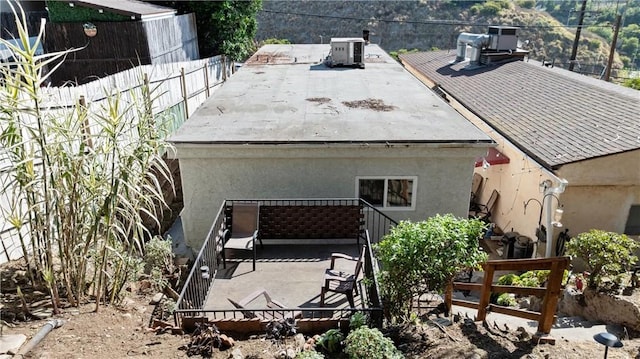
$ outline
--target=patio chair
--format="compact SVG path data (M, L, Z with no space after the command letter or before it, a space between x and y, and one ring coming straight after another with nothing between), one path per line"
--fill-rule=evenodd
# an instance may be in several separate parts
M253 272L256 268L256 260L257 256L256 249L256 239L260 242L261 248L263 245L262 241L258 234L259 203L234 203L232 208L231 227L231 231L224 232L225 236L223 248L223 268L226 268L226 255L224 255L224 250L229 249L234 250L251 251L253 255Z
M494 189L491 194L489 199L485 205L479 204L477 208L469 210L469 218L477 218L487 222L490 218L492 212L499 197L499 192Z
M286 308L286 306L279 302L271 298L270 294L264 289L259 289L237 302L227 297L227 299L235 308L240 309L245 319L252 319L257 318L263 321L269 321L292 318L302 318L302 311L283 311L278 309ZM261 307L272 309L274 310L264 310L256 311L247 309L248 305L262 296L266 303Z
M351 308L355 308L354 295L358 296L357 284L357 280L363 265L366 251L366 246L363 246L361 254L359 257L354 257L341 253L333 253L331 256L331 261L330 268L325 270L324 281L321 290L320 307L324 306L326 293L330 291L333 292L345 294ZM335 269L335 264L337 259L352 261L356 262L355 267L353 272L343 272Z
M479 190L484 179L482 175L477 172L473 174L471 192L471 206L477 205L477 201L479 193Z

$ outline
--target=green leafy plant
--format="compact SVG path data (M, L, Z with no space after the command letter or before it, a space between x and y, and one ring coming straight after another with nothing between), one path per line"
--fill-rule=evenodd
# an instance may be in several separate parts
M173 260L174 256L171 245L171 240L162 238L161 236L155 236L146 243L144 256L145 270L148 274L152 269L156 268L162 271L169 271L173 265Z
M354 313L353 313L349 320L349 328L350 330L354 330L367 325L368 321L368 317L365 313L361 312L356 312Z
M377 328L361 327L349 333L345 341L345 347L344 351L350 359L400 359L404 357L398 350L390 339L384 336Z
M464 219L449 215L438 215L421 222L402 221L374 247L376 254L382 265L382 269L379 275L380 289L387 318L392 321L405 321L409 319L412 309L413 298L430 291L444 292L445 288L462 269L473 268L479 269L482 262L486 261L487 255L480 247L478 240L484 232L485 224L477 219Z
M518 286L520 281L520 279L518 275L511 273L512 274L507 274L499 277L498 282L496 282L500 285L511 285Z
M514 306L514 307L518 305L517 301L513 295L509 293L503 293L498 296L496 303L499 305L506 306Z
M295 359L324 359L325 357L324 355L316 351L304 351L300 352L296 355Z
M637 257L633 255L634 251L640 246L637 242L623 234L593 229L588 232L578 234L578 235L566 244L567 252L568 255L582 259L586 264L590 274L588 277L588 287L593 288L598 288L604 277L612 277L630 270L631 266L638 261Z
M344 340L344 336L339 329L330 329L321 335L320 339L318 340L317 345L319 346L328 353L331 354L339 353L342 349L342 341Z

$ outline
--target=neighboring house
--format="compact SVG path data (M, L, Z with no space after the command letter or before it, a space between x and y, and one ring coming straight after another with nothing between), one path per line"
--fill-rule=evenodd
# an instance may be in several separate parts
M640 92L531 61L518 61L492 64L468 69L469 61L454 63L456 50L407 54L400 57L405 67L467 118L497 142L498 146L479 159L476 171L484 177L480 203L485 201L495 188L501 194L491 218L504 231L513 230L534 238L539 225L541 209L539 204L544 198L540 184L549 179L556 187L563 178L569 182L564 193L554 193L564 211L562 219L563 228L555 228L554 240L561 230L568 229L570 237L594 228L633 235L640 234ZM547 208L551 214L559 204L551 195L546 197L553 205L545 207L541 223L545 223Z
M250 58L240 70L208 99L170 139L175 146L180 163L185 206L182 217L187 245L196 250L200 247L224 199L343 198L362 197L396 220L403 219L421 220L439 213L450 213L466 217L470 195L470 185L475 158L485 153L495 143L412 76L377 45L364 46L365 68L329 67L322 62L329 52L330 44L320 45L266 45Z
M195 14L176 15L176 10L135 0L75 0L73 1L47 1L50 21L47 25L44 46L46 52L62 51L71 48L80 49L67 56L61 67L52 74L52 81L55 85L66 81L84 83L140 65L165 63L194 60L199 58Z

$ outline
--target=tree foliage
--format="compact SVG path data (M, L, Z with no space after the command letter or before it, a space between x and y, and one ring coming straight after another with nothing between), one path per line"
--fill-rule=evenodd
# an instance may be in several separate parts
M480 247L478 240L482 235L485 225L481 220L457 218L450 214L439 215L420 222L402 221L374 247L377 257L382 262L382 270L380 274L381 291L385 308L389 310L387 314L390 319L403 321L409 319L412 308L412 299L416 296L429 291L443 292L457 273L466 268L479 268L480 263L486 261L487 256Z
M195 13L197 27L199 48L201 57L207 57L222 54L226 55L235 60L242 60L248 57L255 50L254 39L257 29L256 15L262 7L262 0L251 0L243 1L223 0L221 1L152 1L153 3L174 8L180 13Z
M576 257L581 258L587 265L590 273L588 282L588 286L592 288L596 288L601 284L603 277L614 276L628 271L631 267L638 259L633 253L640 245L632 239L623 234L593 229L588 232L582 233L578 235L566 244L567 254Z

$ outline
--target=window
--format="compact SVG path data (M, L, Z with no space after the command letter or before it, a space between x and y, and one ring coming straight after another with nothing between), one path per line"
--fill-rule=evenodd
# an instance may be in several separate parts
M413 176L400 176L396 177L356 177L356 196L379 208L404 210L409 209L415 209L415 197L417 181L417 177Z
M632 205L630 208L624 233L628 235L640 235L640 205Z

